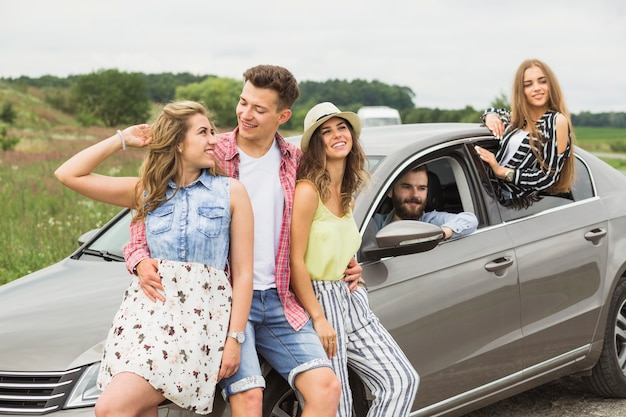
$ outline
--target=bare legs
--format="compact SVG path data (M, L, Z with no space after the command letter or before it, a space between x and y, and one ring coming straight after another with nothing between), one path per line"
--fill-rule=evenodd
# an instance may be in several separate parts
M143 378L135 374L127 372L116 374L113 378L97 401L95 407L95 411L96 417L157 417L157 407L164 399L163 395L158 392Z
M302 417L336 417L341 391L341 386L338 379L330 367L319 367L304 372L298 375L295 379L295 386L304 398L304 403Z

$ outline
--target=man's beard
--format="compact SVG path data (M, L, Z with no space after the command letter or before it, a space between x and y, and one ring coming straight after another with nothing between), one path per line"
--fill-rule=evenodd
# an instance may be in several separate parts
M395 216L403 220L420 220L424 211L425 203L418 199L413 199L401 200L395 197L392 197L395 212ZM408 203L419 204L419 207L413 210L412 209L408 209L406 205Z

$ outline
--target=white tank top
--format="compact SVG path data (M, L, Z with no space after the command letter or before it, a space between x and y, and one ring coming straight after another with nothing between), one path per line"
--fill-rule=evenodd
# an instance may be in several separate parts
M506 151L502 159L499 163L499 165L504 166L508 163L519 148L522 143L524 138L528 135L528 133L520 129L512 135L508 142L507 146Z

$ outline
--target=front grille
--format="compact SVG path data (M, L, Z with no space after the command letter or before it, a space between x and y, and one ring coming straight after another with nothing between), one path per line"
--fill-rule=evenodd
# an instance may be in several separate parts
M0 371L0 414L10 414L39 415L49 413L60 409L63 405L81 373L83 368L78 368L67 371L53 372L14 372Z

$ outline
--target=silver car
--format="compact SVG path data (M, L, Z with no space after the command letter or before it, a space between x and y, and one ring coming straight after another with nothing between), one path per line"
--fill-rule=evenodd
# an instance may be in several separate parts
M576 149L576 180L571 193L543 197L539 202L518 210L498 204L487 171L473 149L476 144L492 150L498 145L488 131L474 123L403 125L364 129L361 138L369 159L372 181L368 188L358 195L354 215L364 240L358 255L368 287L372 308L394 336L422 377L411 416L458 416L567 374L583 374L590 390L605 397L626 397L626 176L581 149ZM99 393L94 384L105 336L130 278L123 265L122 248L128 239L129 213L125 210L101 229L83 237L84 243L74 254L59 263L0 287L0 414L15 416L51 413L55 416L93 416L93 405ZM430 170L429 208L448 212L471 211L479 220L478 230L471 235L441 242L440 229L417 221L376 231L372 220L375 214L390 210L387 192L396 178L414 166L426 164ZM263 416L297 416L298 402L289 387L271 368L265 365L266 386ZM355 416L364 416L372 399L356 373L352 375ZM160 407L164 417L193 416L167 402ZM213 415L229 415L228 407L218 398Z

